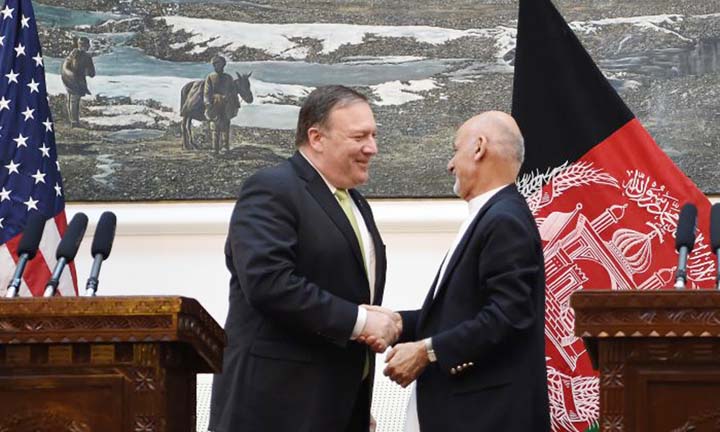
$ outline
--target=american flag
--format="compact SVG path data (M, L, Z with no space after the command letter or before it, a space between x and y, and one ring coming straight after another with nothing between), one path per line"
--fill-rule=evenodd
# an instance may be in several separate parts
M26 267L19 295L41 296L56 261L55 250L67 225L64 207L63 185L58 164L53 122L49 107L42 54L31 0L6 0L0 12L0 292L5 291L14 271L18 259L17 249L21 235L29 215L33 212L41 212L48 220L45 227L38 254ZM60 295L77 295L75 268L71 267L69 272L64 272L58 288Z

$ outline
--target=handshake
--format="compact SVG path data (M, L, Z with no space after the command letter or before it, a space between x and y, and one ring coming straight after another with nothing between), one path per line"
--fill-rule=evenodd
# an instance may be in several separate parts
M402 318L398 313L386 308L380 306L366 305L361 305L367 312L367 318L362 331L356 341L367 344L375 353L383 353L389 346L394 344L399 338L402 332Z

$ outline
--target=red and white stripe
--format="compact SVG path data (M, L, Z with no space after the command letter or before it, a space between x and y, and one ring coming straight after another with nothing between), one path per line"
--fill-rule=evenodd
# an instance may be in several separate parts
M37 255L26 265L20 289L19 296L42 296L46 285L57 262L56 256L56 249L67 226L65 212L63 211L53 218L48 220L45 226ZM4 294L15 270L18 259L17 249L21 236L19 235L0 246L0 290ZM58 295L67 296L77 296L77 278L74 264L70 264L62 274L58 288Z

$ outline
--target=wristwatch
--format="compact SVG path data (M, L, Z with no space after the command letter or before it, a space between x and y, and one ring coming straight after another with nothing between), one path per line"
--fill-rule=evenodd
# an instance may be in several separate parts
M432 344L432 340L431 338L427 338L425 339L424 340L425 346L428 358L431 363L437 361L437 358L434 351Z

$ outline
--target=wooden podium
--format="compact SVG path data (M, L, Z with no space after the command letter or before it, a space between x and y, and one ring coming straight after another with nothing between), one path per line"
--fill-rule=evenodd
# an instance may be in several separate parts
M225 337L223 330L195 300L181 297L127 297L57 298L21 298L0 300L0 432L112 432L155 432L196 431L196 373L220 371Z
M570 303L575 312L575 334L583 338L593 363L600 375L600 431L649 432L720 431L720 291L644 291L584 291L573 294Z

